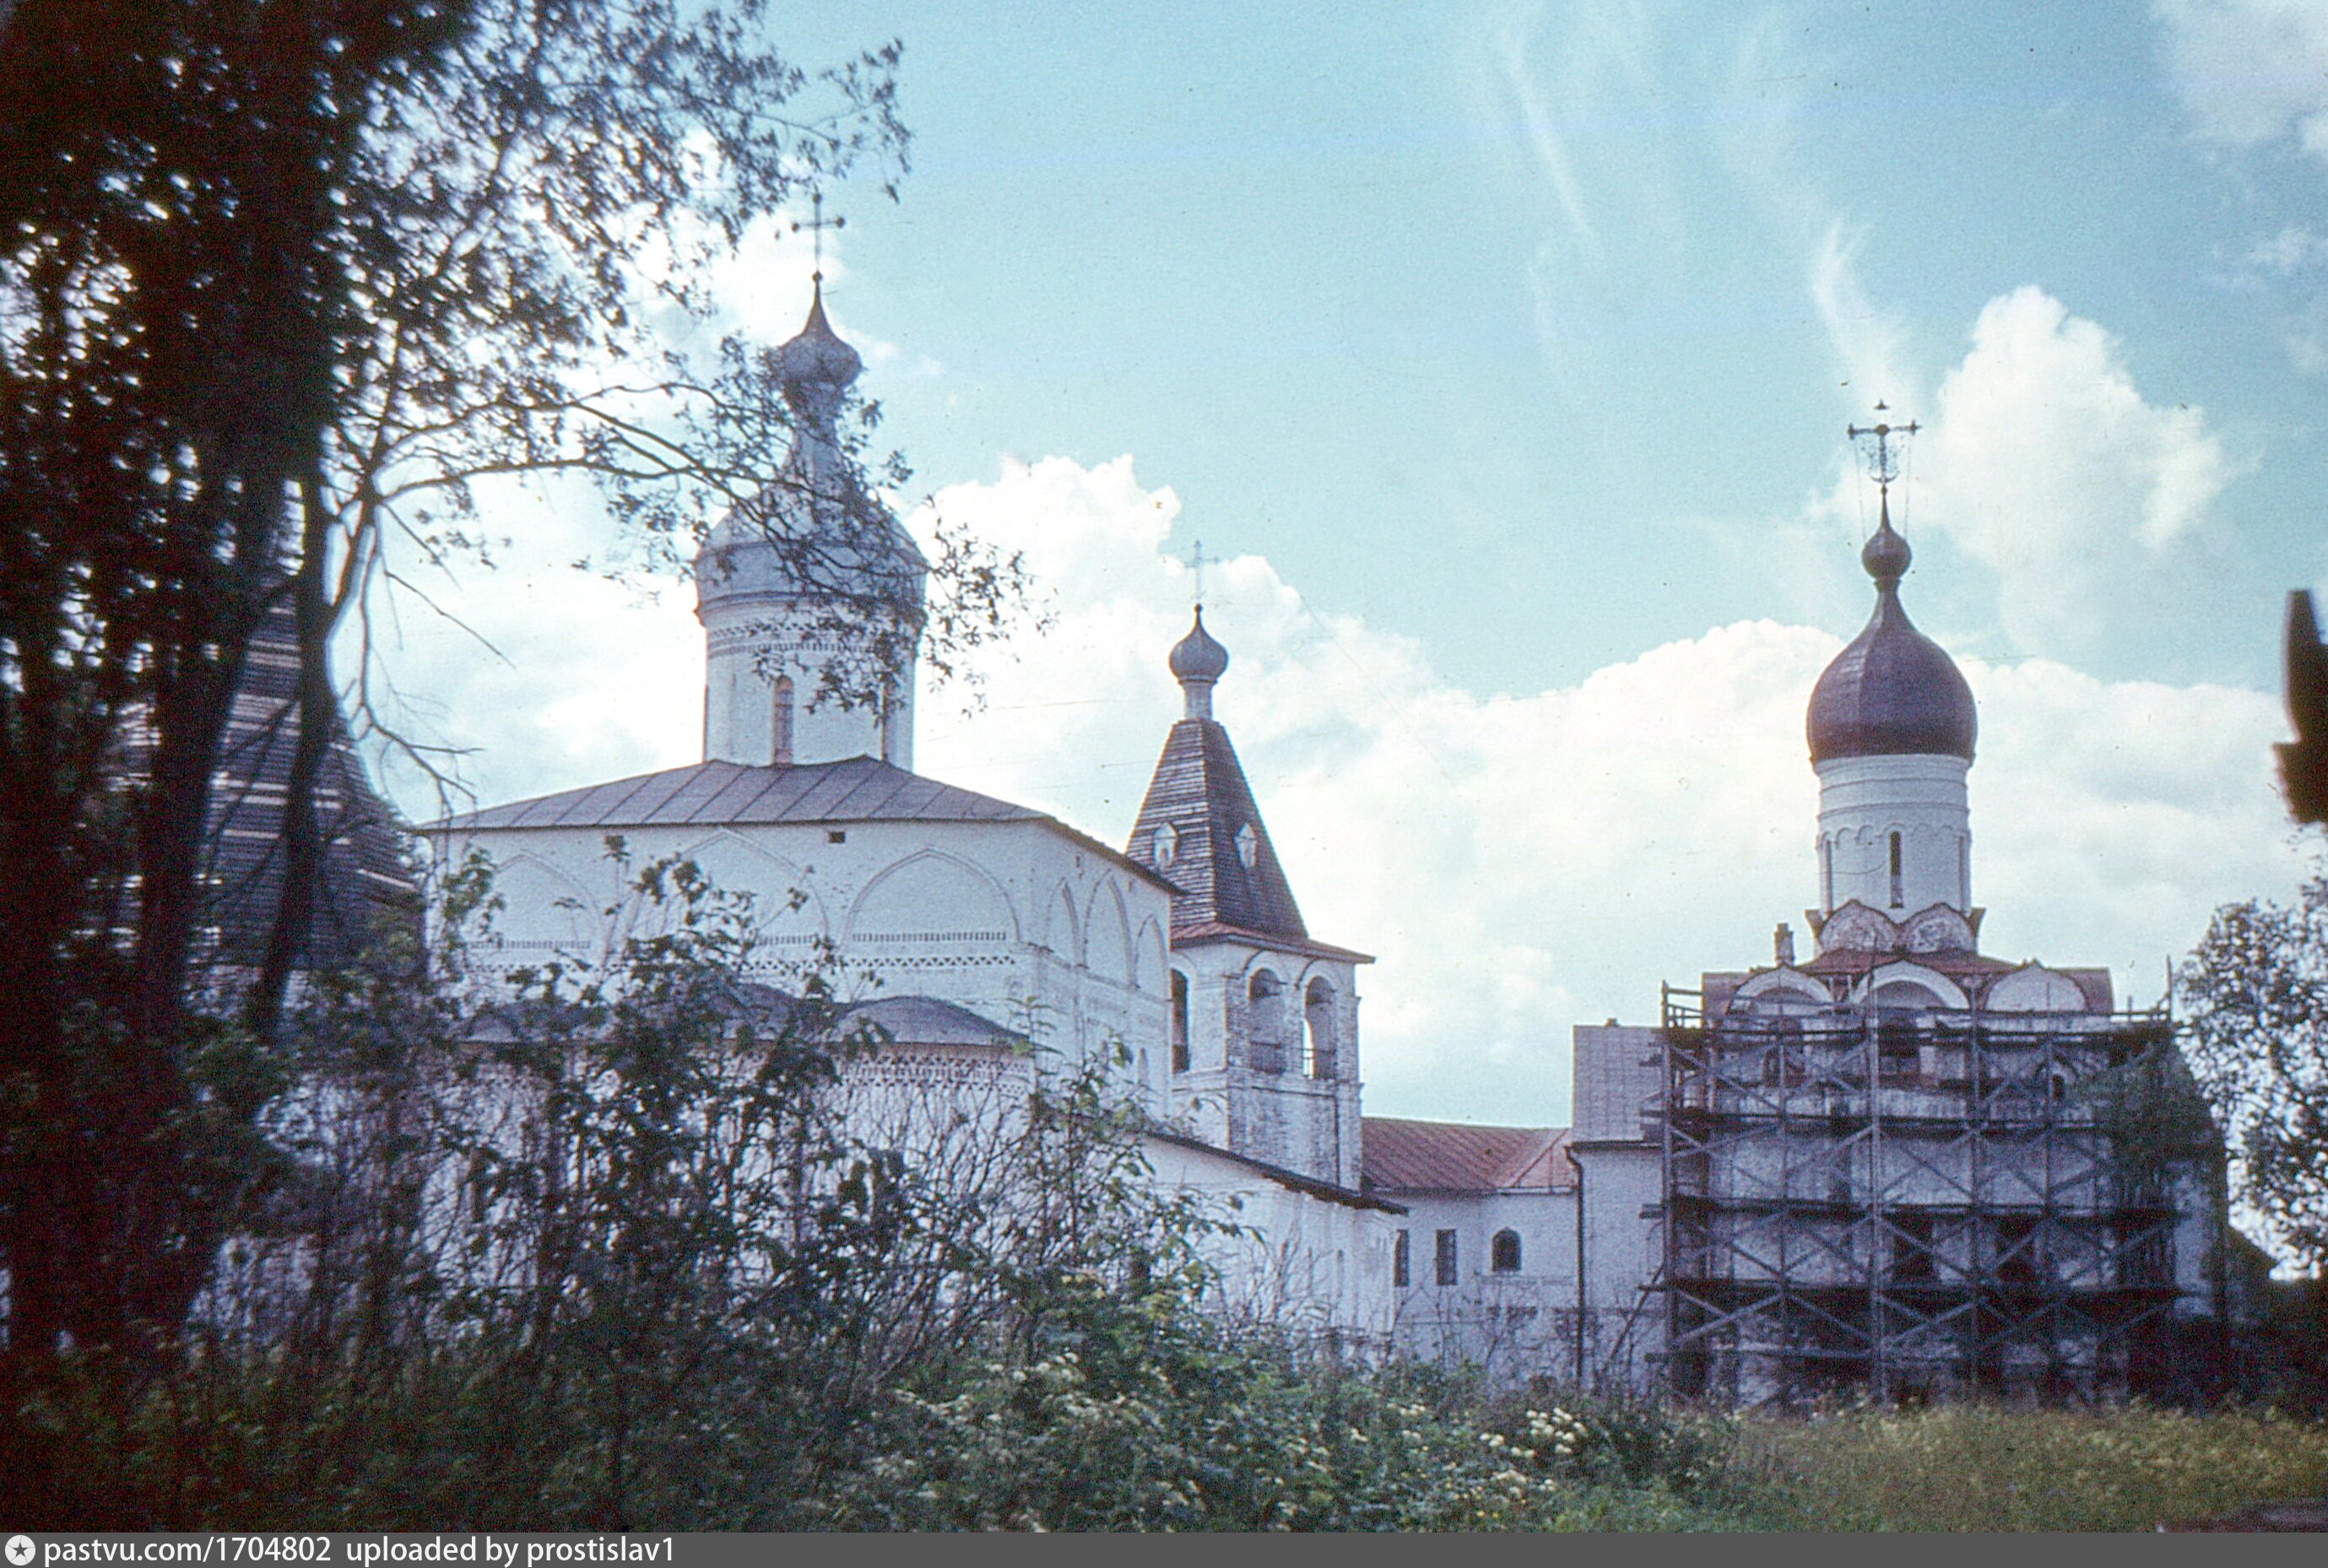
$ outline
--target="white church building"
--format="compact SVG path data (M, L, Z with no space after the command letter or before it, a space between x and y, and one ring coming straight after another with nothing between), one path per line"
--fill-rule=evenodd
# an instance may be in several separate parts
M1361 1191L1356 970L1366 956L1309 937L1232 746L1208 702L1228 655L1197 624L1169 657L1187 695L1187 715L1171 728L1128 853L1044 813L914 774L911 646L922 595L922 558L895 518L863 495L839 452L835 417L861 362L829 326L820 300L778 361L797 434L770 517L734 514L711 530L697 558L698 609L708 643L702 762L467 813L428 829L440 865L487 854L502 906L483 960L507 970L563 953L596 954L621 938L604 912L622 909L625 864L608 858L607 840L619 836L629 865L684 856L723 889L755 895L763 981L780 991L812 966L870 981L865 1014L888 1038L875 1060L847 1067L855 1075L977 1075L1026 1041L1075 1064L1122 1051L1117 1085L1159 1125L1145 1153L1159 1182L1206 1196L1253 1237L1215 1243L1223 1304L1379 1348L1391 1333L1394 1204ZM832 662L875 661L885 612L903 622L905 664L883 700L846 706L812 700Z
M1992 1385L2113 1394L2141 1386L2172 1326L2205 1319L2220 1218L2193 1171L2124 1171L2082 1084L2158 1042L2158 1021L2115 1011L2107 972L2010 963L1979 954L1966 791L1976 719L1962 675L1899 605L1910 552L1886 516L1863 559L1878 589L1874 618L1818 681L1808 731L1821 793L1808 960L1782 934L1769 967L1708 974L1647 1028L1581 1028L1574 1036L1575 1127L1484 1127L1363 1116L1357 975L1366 955L1310 934L1213 697L1231 662L1201 617L1168 656L1184 695L1126 847L1115 849L1047 814L915 775L909 665L878 702L813 705L821 671L918 627L923 561L896 521L853 489L833 421L860 364L817 304L777 360L798 432L769 518L741 510L709 532L695 565L708 658L700 763L490 808L428 829L441 863L488 853L504 901L493 961L512 966L606 945L623 875L604 847L619 834L634 861L684 855L724 887L756 895L769 985L824 955L877 977L887 1059L942 1075L1029 1038L1073 1061L1122 1044L1121 1087L1157 1120L1147 1151L1158 1182L1231 1202L1255 1238L1222 1253L1222 1296L1232 1309L1313 1326L1348 1344L1484 1364L1495 1376L1607 1379L1745 1401L1806 1396L1858 1381L1901 1392ZM815 574L769 540L821 540Z

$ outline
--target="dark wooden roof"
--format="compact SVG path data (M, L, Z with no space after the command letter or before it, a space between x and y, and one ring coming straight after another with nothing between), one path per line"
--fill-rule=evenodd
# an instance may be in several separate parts
M1569 1129L1504 1127L1367 1117L1362 1121L1362 1178L1367 1190L1394 1193L1486 1193L1517 1190L1563 1191L1575 1186L1574 1169L1568 1156Z
M1134 826L1128 850L1132 859L1158 872L1180 889L1171 904L1174 940L1186 940L1206 927L1225 927L1269 938L1307 943L1306 929L1226 730L1215 719L1189 718L1175 723L1168 737ZM1170 827L1176 842L1169 862L1157 853L1158 829ZM1253 862L1248 868L1237 850L1238 834L1250 827Z
M255 965L265 956L283 877L283 835L287 788L299 725L296 695L299 657L292 613L286 607L269 615L249 647L214 776L204 870L206 894L202 925L211 934L213 958L232 965ZM388 925L418 933L419 900L401 826L372 786L343 728L333 738L318 783L314 810L326 847L319 893L303 957L305 965L325 969L356 960Z

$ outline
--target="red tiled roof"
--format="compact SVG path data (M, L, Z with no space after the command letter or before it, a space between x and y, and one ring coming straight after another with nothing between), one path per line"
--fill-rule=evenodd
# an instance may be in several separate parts
M1391 1192L1488 1192L1516 1189L1564 1190L1574 1187L1574 1170L1568 1155L1568 1128L1517 1128L1367 1117L1363 1119L1362 1166L1364 1185L1370 1190Z

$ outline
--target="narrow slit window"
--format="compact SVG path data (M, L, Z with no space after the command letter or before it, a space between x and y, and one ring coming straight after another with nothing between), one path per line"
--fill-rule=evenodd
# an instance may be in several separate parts
M1903 905L1902 839L1901 832L1894 831L1889 834L1889 887L1891 906L1897 908Z
M1393 1254L1393 1284L1397 1287L1407 1287L1411 1282L1411 1232L1402 1229L1395 1233Z
M794 685L790 676L778 676L773 684L772 705L772 764L778 765L791 765L793 758L793 725Z
M1187 977L1177 969L1170 975L1170 1056L1172 1072L1186 1073L1190 1069L1189 1023L1189 991Z

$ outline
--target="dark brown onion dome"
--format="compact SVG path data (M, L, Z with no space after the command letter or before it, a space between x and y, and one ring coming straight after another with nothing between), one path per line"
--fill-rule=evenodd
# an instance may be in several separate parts
M1204 629L1200 606L1197 608L1193 628L1169 653L1169 668L1175 678L1181 681L1216 682L1225 671L1229 662L1228 652Z
M1976 707L1967 683L1946 651L1914 627L1898 599L1898 583L1912 559L1909 545L1890 524L1887 505L1877 531L1862 552L1863 564L1877 585L1877 606L1865 629L1827 666L1814 688L1806 726L1813 764L1843 757L1913 755L1952 756L1973 760L1977 726Z

